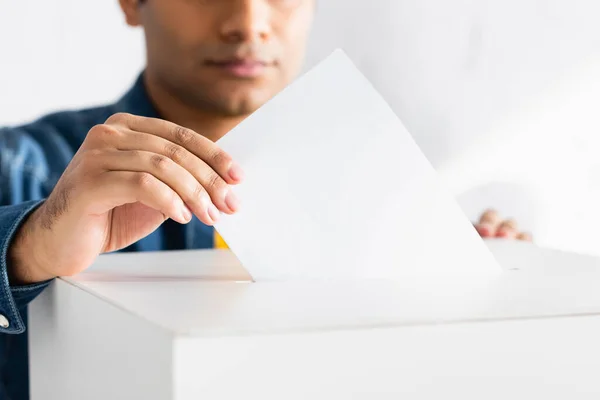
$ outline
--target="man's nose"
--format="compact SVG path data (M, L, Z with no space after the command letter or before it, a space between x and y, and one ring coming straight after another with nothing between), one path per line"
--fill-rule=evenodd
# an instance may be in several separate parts
M232 0L226 17L221 28L221 35L223 40L229 43L252 42L261 42L268 41L271 35L271 12L268 0Z

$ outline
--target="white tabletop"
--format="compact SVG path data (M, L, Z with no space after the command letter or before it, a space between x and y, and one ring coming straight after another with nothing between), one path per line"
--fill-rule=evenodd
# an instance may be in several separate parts
M253 282L232 253L218 250L131 254L117 254L102 256L89 271L66 281L114 305L178 335L204 336L253 334L412 325L424 325L473 321L576 316L600 313L600 259L539 248L528 243L493 241L488 243L493 253L507 271L489 284L466 283L460 287L445 287L442 281L418 284L376 281L353 281Z

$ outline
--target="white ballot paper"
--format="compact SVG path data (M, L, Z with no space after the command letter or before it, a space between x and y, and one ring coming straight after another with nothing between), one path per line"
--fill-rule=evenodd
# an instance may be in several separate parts
M401 280L420 278L442 282L488 278L502 272L493 257L449 192L441 184L434 170L399 119L382 98L342 51L338 50L313 69L293 83L217 143L243 167L246 177L242 184L234 188L242 203L239 213L233 216L223 215L216 228L254 280L325 279L345 279L367 278Z

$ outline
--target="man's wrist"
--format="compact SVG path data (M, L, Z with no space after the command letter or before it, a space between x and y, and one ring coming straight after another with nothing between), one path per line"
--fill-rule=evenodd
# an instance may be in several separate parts
M16 233L8 250L8 271L8 275L11 286L20 286L33 284L46 281L55 277L48 273L44 266L49 261L43 249L44 242L37 233L36 222L39 218L40 209L38 207L23 223Z

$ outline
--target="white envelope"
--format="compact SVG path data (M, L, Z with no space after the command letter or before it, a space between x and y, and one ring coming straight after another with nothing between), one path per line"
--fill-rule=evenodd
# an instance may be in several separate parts
M338 50L316 67L300 78L220 140L218 144L242 166L246 175L245 181L235 189L242 202L241 212L233 216L223 216L216 228L255 280L310 279L348 279L365 278L402 280L420 278L445 284L475 279L488 279L502 270L448 191L441 184L434 170L396 115L342 51Z

